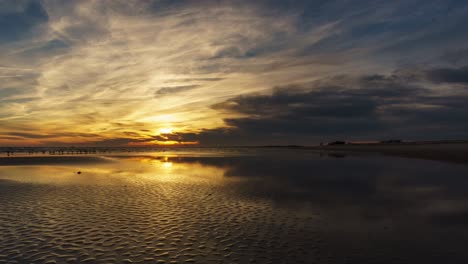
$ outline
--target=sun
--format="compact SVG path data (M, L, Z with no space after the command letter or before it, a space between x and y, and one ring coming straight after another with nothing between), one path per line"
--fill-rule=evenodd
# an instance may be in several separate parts
M160 129L159 130L160 134L170 134L174 131L173 130L172 128L162 128Z

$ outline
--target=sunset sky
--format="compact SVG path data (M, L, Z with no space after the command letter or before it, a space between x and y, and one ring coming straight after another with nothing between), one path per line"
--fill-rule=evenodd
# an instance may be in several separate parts
M361 1L339 0L211 1L207 0L115 1L97 0L93 1L49 0L38 1L0 0L0 146L54 146L73 145L110 146L174 144L229 145L297 144L310 145L329 140L430 139L468 139L468 2L444 0Z

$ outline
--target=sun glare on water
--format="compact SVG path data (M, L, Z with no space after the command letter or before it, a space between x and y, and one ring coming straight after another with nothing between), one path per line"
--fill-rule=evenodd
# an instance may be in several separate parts
M172 167L173 163L172 165L172 162L164 162L162 163L164 168L168 169Z

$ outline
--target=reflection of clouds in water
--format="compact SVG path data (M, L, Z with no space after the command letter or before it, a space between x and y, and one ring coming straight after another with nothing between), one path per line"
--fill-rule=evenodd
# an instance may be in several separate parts
M312 206L324 212L339 213L346 209L346 214L352 214L364 221L373 221L389 217L388 212L398 212L391 216L393 220L399 219L403 222L424 218L426 223L432 222L441 223L456 221L462 223L468 211L468 196L466 192L468 181L465 176L468 171L466 166L427 161L390 158L349 157L342 159L312 154L302 155L276 155L271 153L267 155L240 155L228 157L215 156L179 156L170 154L159 156L119 156L115 155L110 158L114 162L84 163L81 157L70 158L54 157L44 160L49 164L52 158L57 158L61 166L24 166L0 167L0 178L7 180L53 184L107 184L140 183L148 180L166 182L194 182L214 184L226 184L232 186L236 192L252 199L264 198L273 201L277 206L290 207ZM79 170L84 173L76 175Z
M425 252L432 252L451 260L468 259L462 248L468 238L468 177L468 166L456 165L429 161L382 157L348 157L340 160L333 157L305 155L271 155L266 157L262 156L234 157L228 159L214 157L192 158L181 158L179 162L205 165L225 168L224 177L231 179L241 179L227 184L239 195L252 200L267 200L272 202L275 208L289 210L291 214L297 215L304 211L316 214L326 223L322 228L328 232L328 239L330 243L342 248L342 254L354 254L368 249L368 255L391 254L397 256L409 256L432 263L437 263L441 259ZM355 241L351 245L342 241ZM447 251L454 255L447 257ZM392 249L387 253L385 248Z
M212 250L219 251L232 244L234 254L251 250L256 257L266 252L263 260L257 263L276 263L285 256L295 255L298 263L317 253L301 250L316 247L320 253L326 247L335 257L350 256L351 261L370 263L377 259L388 260L393 255L430 263L441 263L441 259L454 263L466 255L461 248L468 237L468 193L467 166L425 161L383 157L353 156L338 159L311 153L279 152L272 151L267 153L224 157L220 156L146 155L114 156L108 157L114 162L81 164L73 162L56 166L0 166L0 199L5 198L13 202L3 206L4 219L8 219L19 208L28 208L26 219L37 217L53 220L61 224L49 229L51 235L61 232L74 235L73 240L82 238L81 230L89 230L89 224L105 222L108 233L100 236L120 235L125 238L143 235L150 241L159 239L155 232L168 239L152 242L183 248L186 241L181 242L179 233L194 232L197 238L191 242L206 248L211 242L221 246ZM8 236L7 245L18 248L17 236ZM115 255L115 251L110 246L107 254ZM127 230L133 228L142 233L133 233ZM145 248L138 239L132 242ZM420 253L433 252L441 257ZM30 230L37 230L37 226L31 226ZM96 234L102 229L95 227ZM448 259L447 251L453 253ZM75 231L72 226L81 226ZM326 242L322 245L319 238Z
M257 156L245 156L225 158L215 157L188 157L175 159L173 164L201 164L225 169L224 176L231 179L243 179L235 182L237 191L250 198L269 198L278 206L287 207L312 206L321 211L337 215L346 213L345 222L351 217L370 222L391 220L404 225L412 221L427 224L450 222L454 221L464 223L468 228L468 177L468 167L429 161L392 158L353 157L341 159L313 156L297 156L288 157L271 155L267 157Z
M177 157L171 156L154 157L148 156L124 156L120 157L116 156L107 158L102 163L101 158L96 157L70 156L66 157L58 156L48 156L44 157L25 157L18 160L7 161L13 164L9 166L0 166L0 179L31 183L63 185L119 185L132 183L141 184L148 180L166 182L199 182L214 183L222 179L223 173L223 169L215 166L206 166L199 163L182 163L178 162ZM26 162L27 166L17 166L19 161L23 160L32 158L32 161ZM85 162L97 160L99 162ZM78 170L82 173L77 174Z

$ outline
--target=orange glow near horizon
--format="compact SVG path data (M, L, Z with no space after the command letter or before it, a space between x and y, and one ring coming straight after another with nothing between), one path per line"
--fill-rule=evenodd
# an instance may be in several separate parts
M136 16L128 15L148 9L146 1L135 3L118 2L115 6L125 6L131 12L113 12L114 4L103 5L100 1L77 1L70 4L70 8L61 8L59 3L46 1L36 5L44 8L47 22L30 30L40 30L33 34L25 34L25 39L1 47L2 64L0 68L1 85L0 92L0 146L114 146L195 145L199 142L180 142L169 140L151 141L154 136L177 133L196 133L200 131L228 127L223 120L240 115L211 108L212 104L221 103L227 99L251 92L269 93L270 87L288 83L290 78L297 80L296 76L290 76L288 70L283 73L274 72L275 78L244 69L255 69L272 61L270 57L249 58L240 65L229 65L224 56L218 56L230 45L218 43L220 39L226 39L239 44L238 51L249 50L260 43L269 43L270 39L266 32L273 34L287 30L293 25L292 20L266 17L254 27L250 21L258 19L257 9L229 5L225 8L213 7L206 18L199 17L198 6L188 6L186 10L178 10L183 14L190 9L186 16ZM27 9L27 1L11 4L13 10ZM83 30L76 32L75 25L83 25ZM228 16L235 20L218 19ZM310 72L303 74L309 79ZM189 18L193 23L184 23ZM201 31L194 28L207 29Z
M186 142L180 141L182 142L170 140L166 141L153 140L155 141L145 142L131 142L126 145L129 146L149 146L147 147L154 146L180 146L193 145L197 145L200 143L197 141L189 142L191 141Z
M0 147L108 147L155 146L312 145L337 139L359 140L393 138L412 140L440 139L455 140L468 138L468 129L461 125L468 111L464 102L468 96L468 63L466 31L462 26L468 16L468 1L460 1L460 8L449 1L415 1L415 9L408 13L406 1L387 1L369 6L369 12L356 12L362 8L360 4L329 4L317 14L309 1L240 1L181 1L108 1L0 0Z

